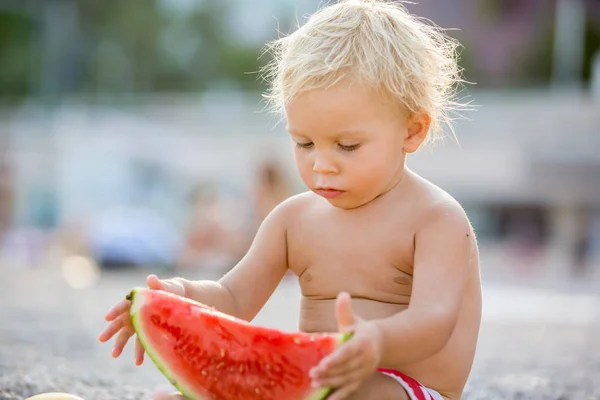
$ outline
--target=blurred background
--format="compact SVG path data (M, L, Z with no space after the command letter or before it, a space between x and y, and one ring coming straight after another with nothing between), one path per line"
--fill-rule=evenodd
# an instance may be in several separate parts
M276 118L261 112L261 91L265 89L256 72L269 58L261 52L266 41L293 30L297 21L318 8L319 0L233 0L27 1L0 0L0 267L5 268L42 268L84 258L103 269L139 268L228 270L246 252L258 224L277 202L304 189L295 172L284 127ZM449 139L410 158L408 165L458 198L471 217L481 239L484 274L500 278L517 274L524 279L596 277L600 264L600 0L425 0L407 6L410 11L435 21L463 44L460 61L469 84L460 95L479 107L455 123L460 146Z
M284 198L305 190L296 173L289 140L281 122L262 111L261 93L265 88L256 71L270 59L262 52L265 42L289 31L319 6L322 0L0 0L0 315L0 400L19 399L45 390L87 394L89 399L138 399L139 388L150 389L162 379L151 364L135 370L130 355L117 361L110 358L110 345L100 345L94 339L105 326L104 313L151 271L163 276L220 277L243 256L264 216ZM410 11L436 22L462 43L460 62L470 83L459 95L478 107L454 123L459 144L449 138L408 158L409 166L456 197L464 206L478 232L484 288L484 323L468 399L598 399L600 366L600 191L600 0L423 0L405 4ZM293 279L285 279L255 322L295 331L300 292Z

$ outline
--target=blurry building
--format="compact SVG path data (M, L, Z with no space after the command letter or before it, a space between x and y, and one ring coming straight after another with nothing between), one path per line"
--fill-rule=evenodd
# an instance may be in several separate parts
M159 42L173 52L156 52L152 40L144 41L142 56L124 50L136 40L117 41L124 38L144 39L136 28L116 24L111 32L91 28L77 12L74 1L58 0L36 7L30 2L0 2L0 22L6 26L31 21L11 32L26 32L0 37L0 55L9 55L12 67L0 70L0 86L12 90L18 78L31 77L30 92L16 108L3 107L0 122L0 166L10 173L10 196L3 177L0 223L5 231L7 218L17 226L34 226L43 230L74 224L115 207L141 207L154 210L175 229L184 229L189 221L189 189L207 181L216 182L221 193L242 199L235 212L246 214L254 177L252 166L259 164L266 147L293 173L294 167L284 128L258 112L258 93L225 92L217 90L186 94L134 93L136 89L172 83L187 87L185 74L168 75L174 71L196 74L208 70L202 62L214 57L185 58L186 44L176 40ZM567 12L558 19L560 0L422 0L406 7L446 28L463 43L462 61L467 79L475 82L472 101L481 108L465 116L473 120L457 121L456 130L460 146L449 140L410 158L409 166L455 195L467 209L483 243L511 242L526 252L548 247L567 255L571 261L583 265L600 252L600 103L589 95L585 82L592 73L592 59L600 60L600 1L578 0L568 4L584 6L585 13ZM318 0L230 0L226 24L231 39L257 47L255 56L265 40L274 37L278 22L283 33L322 3ZM161 0L161 10L172 17L170 29L179 27L172 13L184 15L197 4L209 4L198 0ZM554 88L550 83L566 59L575 73L575 85ZM71 96L71 90L86 79L81 65L94 66L86 71L101 71L85 93ZM177 64L182 57L189 61L186 67L165 71L147 67L160 65L150 55L162 60L170 54L178 60L165 60ZM196 43L202 51L189 50L202 55L206 47L215 50L216 43ZM292 174L294 191L303 190L297 175ZM118 17L120 3L111 2L111 11ZM117 88L124 91L116 96L100 92ZM176 37L195 38L185 29ZM78 35L84 27L97 36ZM593 82L600 82L600 61L596 61L598 74ZM18 61L16 57L24 52L32 56ZM60 102L48 104L49 93ZM203 40L217 40L206 33ZM85 3L93 12L95 3ZM158 34L149 28L145 35ZM143 27L153 26L142 20Z

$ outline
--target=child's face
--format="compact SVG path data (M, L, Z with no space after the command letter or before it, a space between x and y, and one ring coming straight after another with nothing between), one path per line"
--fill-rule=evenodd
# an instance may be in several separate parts
M357 85L341 83L325 91L315 90L298 96L286 108L288 129L295 144L295 158L302 180L314 192L326 198L335 206L343 208L354 208L365 204L394 187L402 177L407 152L414 152L425 138L428 127L423 125L423 118L407 118L406 113L386 102L371 89Z

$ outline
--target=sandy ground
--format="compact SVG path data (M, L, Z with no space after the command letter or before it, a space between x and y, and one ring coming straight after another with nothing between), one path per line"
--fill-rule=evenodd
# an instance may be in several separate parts
M132 286L143 285L145 272L105 273L96 285L84 290L74 289L67 284L58 270L23 270L4 268L0 270L0 400L22 399L41 392L64 391L79 395L87 400L125 399L148 399L151 392L158 386L169 386L167 382L150 361L139 367L134 367L131 348L127 348L123 357L114 360L110 355L111 343L101 344L95 339L105 325L103 315L109 307L124 296ZM484 318L476 360L464 399L561 399L600 400L600 297L590 286L584 290L578 287L563 292L486 283L484 290ZM295 331L300 294L294 280L285 280L257 318L254 323Z

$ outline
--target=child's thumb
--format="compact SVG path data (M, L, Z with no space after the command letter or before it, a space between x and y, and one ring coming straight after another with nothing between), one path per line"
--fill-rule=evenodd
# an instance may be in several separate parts
M336 304L337 312L338 330L341 332L346 332L352 329L356 323L356 318L352 310L351 303L351 298L349 294L345 292L343 292L338 295Z
M181 296L185 296L185 290L182 284L177 282L170 279L160 280L156 275L152 274L147 277L147 284L150 289L161 290Z
M152 274L147 277L147 282L148 288L155 290L165 290L165 286L161 280L156 276L156 275Z

